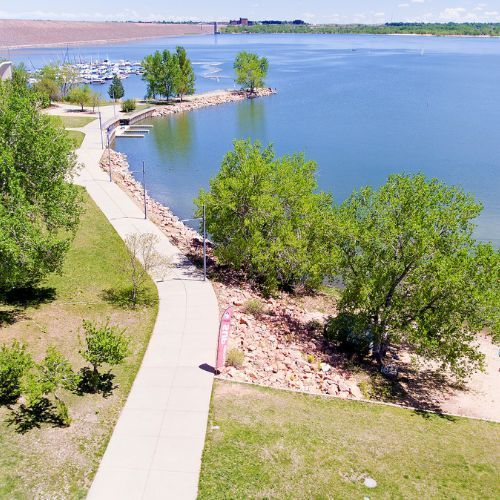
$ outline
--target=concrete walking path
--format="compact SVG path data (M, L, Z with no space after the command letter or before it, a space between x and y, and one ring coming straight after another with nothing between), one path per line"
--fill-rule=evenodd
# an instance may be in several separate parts
M143 218L143 212L116 184L109 182L109 176L98 165L102 154L99 121L95 120L82 129L86 135L81 148L77 152L79 161L83 166L75 181L85 188L122 238L131 233L154 233L160 238L159 251L174 258L174 269L164 282L158 282L159 310L155 326L143 361L113 433L88 495L91 500L174 499L196 499L213 379L208 367L215 364L219 316L216 296L210 283L202 281L202 276L180 253L154 223ZM113 110L104 108L103 121L112 117Z

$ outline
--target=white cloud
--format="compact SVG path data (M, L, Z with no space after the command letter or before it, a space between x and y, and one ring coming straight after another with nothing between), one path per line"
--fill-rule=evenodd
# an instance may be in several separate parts
M400 3L402 4L398 4L399 9L400 8L404 8L409 7L409 4L407 3Z
M412 0L412 3L421 3L419 4L425 3L425 0Z

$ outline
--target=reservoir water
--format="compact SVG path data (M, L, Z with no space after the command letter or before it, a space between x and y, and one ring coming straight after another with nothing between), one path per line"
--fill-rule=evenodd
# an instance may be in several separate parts
M34 49L11 52L10 57L36 66L57 58L100 57L137 60L156 49L184 45L195 65L197 91L233 87L232 61L239 50L253 51L270 59L270 72L266 83L278 89L279 95L147 121L155 126L144 139L116 139L115 148L128 156L133 171L145 160L149 193L183 218L191 217L193 208L192 199L217 171L224 154L236 138L249 138L274 145L279 154L301 151L317 162L319 187L332 192L337 201L343 200L354 189L366 185L379 186L390 173L420 171L471 192L484 204L484 212L478 221L477 238L500 244L500 39L351 35L228 35L158 39L121 45L59 49ZM127 96L144 96L144 86L139 77L126 80Z

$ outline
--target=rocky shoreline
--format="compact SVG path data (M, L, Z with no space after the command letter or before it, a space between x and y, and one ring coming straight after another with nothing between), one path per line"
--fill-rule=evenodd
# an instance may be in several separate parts
M271 299L265 299L244 280L211 279L218 298L220 311L231 305L234 311L229 347L243 353L243 362L238 366L228 366L221 372L221 378L313 393L360 399L362 394L350 370L346 368L345 359L337 353L324 341L322 333L323 324L327 316L335 312L336 303L334 299L321 294L313 300L302 300L285 293ZM202 237L194 230L188 227L167 207L148 197L147 202L148 216L187 257L200 262L202 253ZM101 167L108 172L110 164L113 179L139 206L143 206L143 186L130 173L126 155L112 150L105 150L101 160ZM248 93L240 91L226 91L192 97L188 100L163 107L157 107L153 116L161 116L248 99ZM254 96L259 97L274 94L275 90L267 88L258 90ZM258 314L250 312L248 306L250 302L259 303L261 308ZM215 262L210 242L208 248L209 261Z
M178 101L174 103L155 107L152 117L167 116L173 114L190 111L206 107L217 106L223 104L236 102L259 97L269 96L277 93L276 89L268 88L256 89L252 95L243 90L231 90L214 92L185 97L183 101Z
M249 284L220 280L211 280L218 298L220 311L231 305L234 311L232 328L229 343L231 349L236 349L244 353L242 366L227 366L219 377L230 380L262 384L270 387L291 389L312 393L359 399L363 397L353 376L342 357L326 344L322 335L323 324L327 316L335 311L335 300L322 295L321 309L327 313L318 311L318 303L308 304L285 293L270 299L264 299ZM202 238L196 231L188 227L164 205L148 197L147 202L148 216L184 254L191 258L201 259ZM113 179L139 206L143 207L143 186L131 175L126 155L112 150L106 150L101 160L101 167L108 173L110 163ZM245 310L250 301L258 301L262 306L262 311L256 315ZM210 242L208 248L209 259L213 259Z

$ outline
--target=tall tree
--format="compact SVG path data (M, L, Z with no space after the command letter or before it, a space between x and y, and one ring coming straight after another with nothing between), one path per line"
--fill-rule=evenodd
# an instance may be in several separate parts
M271 146L263 149L259 143L252 144L248 141L235 141L233 150L225 156L218 174L210 180L210 188L208 192L201 190L195 202L198 208L197 215L201 215L202 206L206 205L206 216L207 228L215 244L215 252L221 262L243 270L259 282L265 292L272 292L279 288L292 288L298 285L306 285L314 288L321 284L331 265L331 240L329 233L332 204L331 195L318 191L315 176L316 165L300 154L277 158Z
M110 98L114 100L115 102L120 99L124 97L125 93L124 88L122 82L119 77L115 74L108 90L108 94Z
M253 53L242 51L237 56L234 63L234 68L236 72L236 82L244 88L249 90L250 94L254 93L256 88L263 87L265 84L264 79L266 78L269 66L268 61L265 57L260 57Z
M66 252L78 222L80 209L78 188L69 182L76 163L72 141L63 128L52 121L49 116L39 113L42 100L38 94L25 86L10 82L0 82L0 262L0 290L6 290L38 284L48 273L60 270Z
M498 337L500 306L500 255L490 244L478 243L473 239L474 221L483 208L472 197L456 187L449 187L435 180L426 180L424 176L393 175L377 192L368 186L355 193L336 209L335 237L339 252L339 272L345 287L339 307L341 313L351 314L358 324L357 331L372 333L374 356L382 366L389 345L404 343L412 347L417 353L440 362L459 376L463 376L480 367L482 357L474 343L477 332L486 326Z
M163 50L162 52L158 51L151 55L146 56L142 63L144 70L143 79L147 84L147 98L156 98L156 96L164 97L168 100L178 92L181 72L179 64L179 58L177 53L171 53L167 50Z
M182 101L184 95L192 95L195 91L195 77L191 62L187 57L186 50L182 47L178 46L176 50L177 55L178 59L180 72L179 76L177 89L177 93Z

